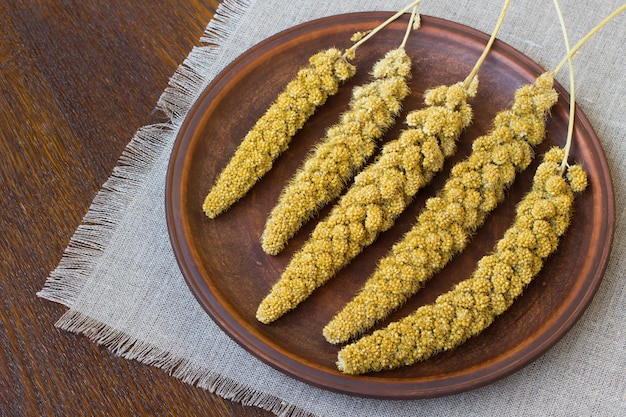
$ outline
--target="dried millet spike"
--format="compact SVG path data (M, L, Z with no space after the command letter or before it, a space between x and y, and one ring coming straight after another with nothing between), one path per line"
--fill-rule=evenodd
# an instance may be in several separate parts
M306 161L283 191L277 204L271 212L262 235L262 247L267 253L275 255L283 249L287 242L300 228L309 219L322 207L340 195L346 184L363 166L376 150L377 143L394 123L396 116L400 113L402 100L410 93L407 81L411 74L411 61L403 47L388 52L373 68L374 81L354 88L349 110L340 116L339 122L327 130L326 137Z
M357 69L343 57L343 52L333 47L310 57L308 66L300 69L296 76L279 95L275 101L247 134L229 162L220 174L215 184L204 200L203 209L208 217L214 218L228 208L247 193L258 180L271 169L273 162L288 146L293 136L305 123L318 107L325 103L329 96L336 94L340 84L353 76Z
M405 209L419 189L426 185L443 166L444 158L452 155L456 149L456 141L462 130L471 123L472 111L467 102L467 97L476 94L476 81L467 92L461 82L451 86L441 86L429 91L425 95L426 108L412 112L406 117L409 128L402 132L399 138L385 145L378 160L356 176L354 183L326 218L317 225L309 239L284 272L284 277L315 276L314 282L306 288L315 289L331 278L340 269L351 261L363 248L372 243L381 232L389 228L400 213ZM319 260L324 260L328 265L322 269Z
M545 259L556 250L560 236L564 234L570 222L574 192L582 192L587 184L586 174L579 165L569 167L567 182L561 175L559 166L564 154L562 149L554 148L545 155L544 161L537 169L531 190L518 205L514 222L496 245L493 253L482 258L470 278L459 283L450 291L439 296L433 304L422 306L410 315L345 347L339 352L337 366L344 373L359 374L410 365L426 359L440 352L453 349L484 330L501 314L507 310L542 268Z
M451 258L465 248L476 229L481 226L487 216L504 197L505 190L515 180L516 172L527 168L533 156L532 146L542 143L545 135L545 116L557 99L557 94L553 87L553 76L547 72L537 79L535 85L529 84L518 89L512 107L496 115L493 128L488 134L475 140L471 155L453 167L450 176L437 196L428 199L424 210L420 213L414 226L400 241L393 246L389 254L380 261L378 267L359 293L338 313L324 329L324 335L330 343L342 343L364 332L400 306L437 272L443 268Z

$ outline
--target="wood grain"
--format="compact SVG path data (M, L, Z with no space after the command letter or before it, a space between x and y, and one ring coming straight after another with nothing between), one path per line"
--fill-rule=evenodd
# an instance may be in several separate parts
M66 308L35 297L50 271L56 267L65 248L101 185L108 177L124 147L139 127L159 120L153 109L169 78L198 40L218 5L218 0L164 1L160 2L117 0L102 2L84 2L76 0L4 0L0 5L0 188L0 295L0 416L136 416L143 415L270 416L269 412L239 405L183 383L156 368L121 359L83 337L60 331L52 326Z

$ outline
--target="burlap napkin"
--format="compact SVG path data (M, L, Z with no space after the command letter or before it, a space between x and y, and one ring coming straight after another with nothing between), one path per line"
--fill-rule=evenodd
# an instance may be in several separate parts
M56 323L60 328L83 334L125 358L138 360L171 372L173 376L248 405L255 405L285 416L314 414L320 416L396 416L437 415L456 416L585 415L626 416L626 288L624 284L626 247L626 164L626 15L619 17L585 47L575 60L578 100L601 140L611 168L616 192L617 226L612 257L600 289L584 316L557 345L528 367L499 382L468 393L430 400L390 401L355 398L318 389L292 379L258 361L224 335L199 306L182 279L169 242L163 205L166 167L177 129L199 93L230 61L261 40L297 23L333 14L373 10L400 10L408 0L375 1L371 0L226 0L217 11L216 19L208 25L202 46L193 50L172 79L157 106L172 116L170 124L144 127L132 139L119 164L102 189L39 296L65 305L70 309ZM498 37L518 49L546 68L554 68L564 54L561 32L551 0L513 3ZM420 12L452 20L490 33L500 11L501 2L482 0L425 0ZM578 40L599 21L619 6L620 0L593 1L571 0L562 3L572 43ZM567 75L564 70L557 79L567 87Z

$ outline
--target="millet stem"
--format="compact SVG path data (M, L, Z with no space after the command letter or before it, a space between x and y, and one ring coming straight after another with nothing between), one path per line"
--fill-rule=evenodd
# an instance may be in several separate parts
M567 161L572 142L575 114L575 80L572 59L569 55L571 51L570 43L566 28L565 22L560 8L558 0L553 0L562 30L565 44L568 56L568 62L570 82L570 108L566 144L564 148L564 156L559 169L560 174L563 175L567 166Z
M510 1L511 0L506 0L494 29L486 46L478 60L470 73L467 77L464 82L464 88L467 90L471 84L478 72L490 49L496 38L496 36L504 20Z
M557 66L552 72L553 75L556 75L568 61L569 59L574 57L580 48L594 35L611 20L626 9L626 3L625 3L608 16L581 39L570 51Z
M416 29L419 28L419 19L416 23L418 24L414 28L414 24L417 13L417 11L419 7L419 0L415 5L411 14L404 38L400 48L405 48L407 42L409 37L409 35L412 29Z
M357 42L344 53L344 59L352 52L356 51L356 49L389 24L394 21L401 16L407 11L413 7L416 7L422 0L417 0L408 5L381 24L371 31L365 36Z

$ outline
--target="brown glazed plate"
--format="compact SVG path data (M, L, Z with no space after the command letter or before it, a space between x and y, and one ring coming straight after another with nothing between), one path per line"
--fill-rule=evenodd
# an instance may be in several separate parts
M355 293L375 268L377 262L410 227L427 199L441 187L454 163L470 154L472 140L488 131L495 113L511 104L516 88L533 81L544 70L522 53L497 40L479 72L479 93L471 101L476 119L460 138L456 156L447 161L444 169L415 199L393 228L381 235L377 241L296 309L267 326L254 319L257 306L311 232L318 219L328 214L328 206L304 227L278 257L263 253L259 240L267 217L282 189L314 145L346 109L353 86L368 82L371 66L389 50L399 46L409 17L403 16L358 49L355 61L359 73L322 107L293 139L290 148L278 158L272 170L241 200L214 221L207 218L201 210L202 200L244 136L299 68L305 65L309 56L328 47L348 48L352 33L371 29L389 17L392 13L368 12L327 17L290 28L251 48L221 72L196 100L180 130L171 155L166 188L166 213L172 245L181 270L190 289L206 312L231 338L261 360L289 376L324 389L356 396L392 399L426 398L462 392L496 381L531 363L559 340L577 321L594 296L606 267L613 236L615 215L612 183L603 150L587 118L577 109L574 141L570 161L582 162L590 177L590 187L576 199L573 221L557 251L511 309L499 317L486 331L458 348L410 367L358 376L343 375L335 367L338 346L328 344L322 335L322 328ZM423 92L434 86L462 81L469 73L488 40L486 34L453 22L423 15L421 29L412 33L406 48L413 61L412 94L404 101L404 112L383 140L395 139L404 127L406 112L423 107ZM568 120L569 94L557 84L560 99L548 118L546 141L536 149L537 158L508 191L506 199L488 218L464 252L456 257L402 308L393 314L389 320L401 318L470 275L480 257L488 253L512 221L515 205L528 189L541 155L551 145L564 145Z

